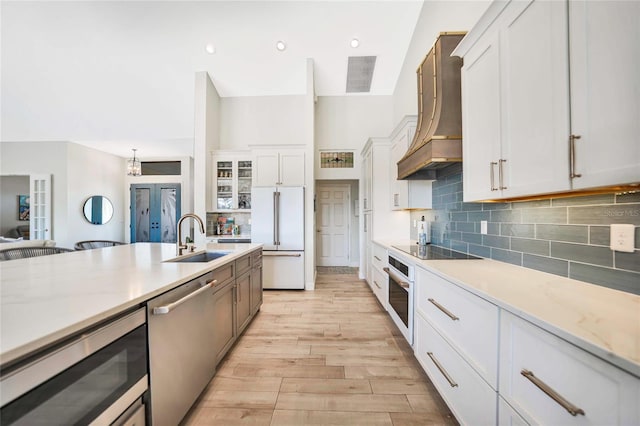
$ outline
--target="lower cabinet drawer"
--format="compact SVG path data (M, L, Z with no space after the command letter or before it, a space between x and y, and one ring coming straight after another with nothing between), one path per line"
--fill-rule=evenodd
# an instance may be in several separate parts
M499 308L495 305L456 285L422 268L416 268L416 310L422 313L437 330L471 363L473 367L495 390L498 386L498 342Z
M476 425L495 425L497 420L497 394L460 355L456 352L419 313L415 317L415 336L414 349L416 357L457 419L461 424Z
M374 266L381 270L388 265L388 257L387 250L383 247L373 243L373 253L372 262Z
M378 299L383 308L387 311L388 297L388 278L387 274L374 267L373 268L373 276L371 288Z
M501 317L500 364L500 395L530 424L568 425L640 425L640 380L632 375L508 312L503 311Z

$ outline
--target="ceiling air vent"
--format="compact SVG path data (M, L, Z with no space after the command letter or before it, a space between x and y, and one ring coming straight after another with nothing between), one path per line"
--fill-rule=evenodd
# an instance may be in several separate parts
M346 91L348 93L361 93L370 91L372 78L375 66L376 56L350 56L348 59L348 65Z

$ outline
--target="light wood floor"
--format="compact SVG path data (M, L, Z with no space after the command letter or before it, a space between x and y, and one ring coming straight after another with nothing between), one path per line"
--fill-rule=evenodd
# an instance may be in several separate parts
M355 274L318 274L315 291L265 291L263 308L221 364L216 375L183 422L187 426L217 425L394 425L457 425L456 421L413 356L411 349L379 304L365 282L358 280Z

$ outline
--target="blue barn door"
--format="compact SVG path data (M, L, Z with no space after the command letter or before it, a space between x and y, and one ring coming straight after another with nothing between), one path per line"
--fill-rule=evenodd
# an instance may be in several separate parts
M180 214L180 184L171 183L169 184L134 184L130 185L131 237L131 243L138 242L157 242L176 243L176 224Z

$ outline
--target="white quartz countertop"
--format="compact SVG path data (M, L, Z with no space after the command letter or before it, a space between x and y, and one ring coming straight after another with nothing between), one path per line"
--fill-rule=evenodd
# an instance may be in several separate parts
M376 241L376 243L403 255L403 258L505 309L635 375L640 377L640 296L572 279L489 259L469 260L421 260L396 249L391 246L411 244L407 241L401 242Z
M207 250L230 251L228 255L206 263L174 263L165 261L176 257L175 244L138 243L134 244L24 259L0 262L0 364L5 364L73 334L103 320L140 304L181 284L238 258L262 246L261 244L222 244L208 243Z

